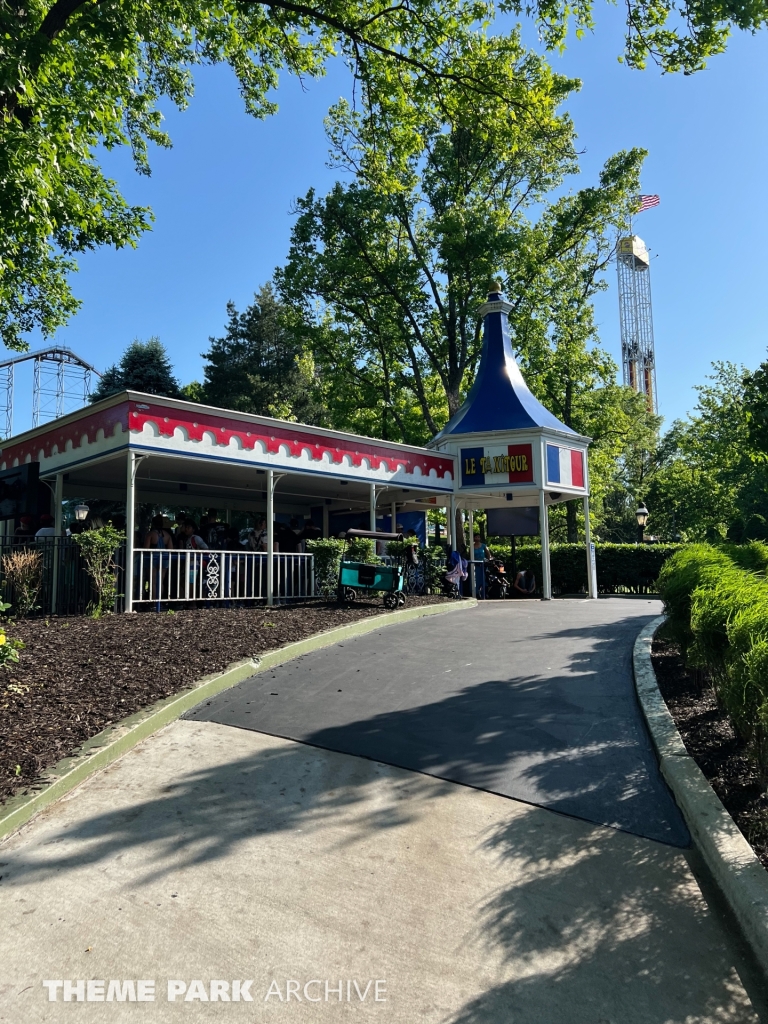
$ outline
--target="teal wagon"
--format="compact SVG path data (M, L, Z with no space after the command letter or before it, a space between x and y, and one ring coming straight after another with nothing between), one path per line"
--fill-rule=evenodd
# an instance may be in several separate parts
M371 539L379 541L402 541L403 537L402 533L387 533L349 529L346 534L339 571L338 596L340 602L353 602L363 591L383 592L383 602L385 607L393 609L404 604L406 599L403 590L404 571L401 565L372 564L345 560L346 542L356 539Z

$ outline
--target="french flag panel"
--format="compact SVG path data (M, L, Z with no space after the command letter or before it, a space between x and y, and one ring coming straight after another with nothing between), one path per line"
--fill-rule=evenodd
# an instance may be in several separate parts
M583 452L554 445L547 443L547 482L551 484L556 483L566 487L584 488L584 473Z

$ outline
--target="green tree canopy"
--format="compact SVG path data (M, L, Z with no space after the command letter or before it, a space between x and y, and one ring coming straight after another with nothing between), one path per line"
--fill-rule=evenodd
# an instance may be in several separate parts
M651 61L665 72L681 72L688 75L704 68L709 58L724 51L732 31L738 29L753 33L765 27L768 20L768 8L761 0L641 0L625 0L626 18L625 52L622 58L632 67L642 69ZM594 0L577 0L574 4L563 0L512 0L508 8L519 14L532 15L537 21L541 37L550 48L563 48L572 21L578 37L595 27L596 20Z
M537 111L536 118L508 118L491 103L484 108L447 87L429 106L425 97L407 111L421 138L421 148L398 160L398 138L404 115L397 105L379 104L375 110L354 112L343 102L333 110L329 123L333 160L353 175L351 185L338 184L322 199L312 191L298 203L288 262L277 274L280 289L305 326L316 359L335 379L329 401L336 417L349 413L351 426L362 417L368 431L416 443L433 436L460 405L475 372L480 350L480 323L476 315L492 279L501 271L512 310L511 321L522 356L567 349L566 340L582 346L594 337L590 301L613 254L613 236L631 208L644 152L636 150L609 159L596 186L547 204L548 194L576 169L573 125L557 108L575 84L552 73L547 64L510 38L504 41L504 72Z
M181 391L165 349L157 337L153 337L145 342L135 340L126 350L119 363L108 368L102 376L90 400L95 402L116 393L128 389L150 394L172 397L180 397Z
M699 386L696 409L687 419L675 421L659 444L645 497L653 519L653 531L672 538L677 533L694 540L722 538L727 535L737 541L760 538L766 529L765 493L768 488L768 464L755 460L755 450L746 411L747 399L754 377L745 368L729 362L714 363L709 383Z
M248 4L237 0L180 0L100 2L85 0L34 0L0 4L0 336L10 348L24 347L23 334L36 327L50 334L78 308L67 282L75 254L103 245L133 246L152 221L150 210L126 203L115 182L104 175L97 158L98 147L130 146L137 171L148 174L148 145L171 145L161 126L160 101L185 108L193 92L193 69L200 64L228 63L235 72L247 112L261 118L276 111L273 94L281 71L304 76L320 76L330 58L341 57L355 73L357 92L372 97L378 91L392 99L401 89L397 68L404 67L439 91L440 81L507 105L504 76L494 81L498 69L482 61L487 42L479 25L494 14L491 0L411 0L393 5L381 0L334 0L321 6L278 0ZM403 124L399 144L409 146L409 125Z
M372 111L378 102L402 113L396 147L407 154L420 146L411 111L422 98L439 102L447 86L474 97L479 106L495 101L506 120L538 115L504 69L504 40L485 35L497 11L528 15L537 21L541 37L550 48L562 46L572 18L578 35L593 25L593 0L568 4L556 0L448 0L330 0L324 4L271 0L254 3L237 0L125 0L106 2L83 0L11 0L0 5L0 337L9 348L26 348L24 335L37 327L50 335L79 308L68 282L77 254L102 245L133 246L152 223L151 210L127 203L114 180L105 175L97 159L99 147L130 146L138 172L149 174L148 145L171 145L161 126L160 101L185 108L193 92L193 70L200 64L228 63L236 74L246 110L259 118L276 111L273 92L282 71L302 76L321 76L329 60L340 57L353 69L356 88ZM708 56L723 50L732 27L755 31L766 23L766 4L724 0L627 0L627 61L638 68L653 58L667 71L702 68Z
M309 423L321 423L325 417L311 356L305 353L301 343L286 323L283 305L277 298L271 284L266 284L256 293L253 303L240 313L232 302L227 305L228 320L225 337L209 339L211 348L202 356L206 361L202 390L196 399L215 406Z
M762 363L755 371L747 373L744 379L744 411L749 441L755 460L759 462L768 461L768 361Z
M506 118L494 104L480 105L447 88L431 102L420 96L415 107L380 100L374 110L353 111L343 102L333 109L328 122L332 161L351 175L351 184L338 184L323 198L311 191L298 203L288 262L275 276L300 332L304 331L321 373L329 415L335 427L418 444L432 437L459 407L474 378L481 347L481 323L476 314L492 280L500 273L509 303L513 342L531 390L566 424L592 437L592 488L597 516L607 495L621 485L617 465L645 413L642 399L616 383L617 366L599 346L592 301L614 256L616 233L623 229L637 193L642 150L620 153L608 160L595 187L549 199L577 167L573 124L557 108L577 84L558 76L514 36L504 40L504 66L537 118ZM553 515L553 528L575 540L580 514L573 503ZM404 155L397 145L400 126L409 116L417 127L422 147Z

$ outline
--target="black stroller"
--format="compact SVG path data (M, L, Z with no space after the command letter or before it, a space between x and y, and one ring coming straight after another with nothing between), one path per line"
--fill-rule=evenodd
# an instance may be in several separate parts
M489 598L504 599L508 597L510 592L510 580L506 573L505 567L503 563L495 559L487 559L485 565L485 583L486 593Z

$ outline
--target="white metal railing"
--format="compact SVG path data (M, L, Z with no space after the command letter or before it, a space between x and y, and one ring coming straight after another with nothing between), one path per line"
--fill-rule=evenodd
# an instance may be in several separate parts
M267 599L267 554L261 552L134 549L133 568L133 603L214 601L231 602ZM313 597L315 592L314 557L310 554L274 553L273 558L273 596L275 600L295 600Z

